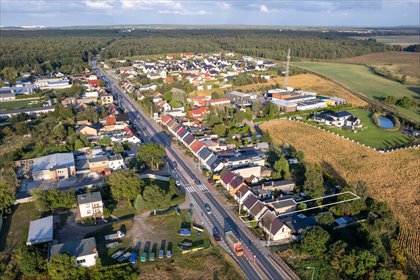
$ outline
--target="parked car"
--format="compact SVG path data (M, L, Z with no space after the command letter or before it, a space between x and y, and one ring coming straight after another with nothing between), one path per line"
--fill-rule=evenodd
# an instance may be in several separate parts
M206 202L204 206L207 213L210 214L212 213L210 205L207 203Z
M178 180L177 179L176 184L178 187L181 186L181 182Z
M167 250L166 255L167 258L171 258L172 257L172 253L171 250Z
M123 256L124 251L123 250L119 250L117 251L113 254L111 256L112 259L116 259L120 257L122 254Z
M155 252L151 252L149 257L149 261L155 261Z
M135 263L138 255L136 252L132 252L131 256L130 257L129 262L133 264Z
M142 262L146 262L147 258L147 252L143 252L140 258L141 263Z
M213 236L216 242L220 242L221 241L221 237L217 228L213 228Z
M125 253L116 260L119 262L123 262L129 258L130 258L131 254L130 252L127 252Z
M110 243L109 243L105 245L107 249L108 247L108 249L111 248L116 248L114 247L118 246L119 242L112 242Z
M159 252L159 259L162 259L164 256L164 251L162 248Z
M177 168L177 162L173 161L172 164L172 168L175 169Z

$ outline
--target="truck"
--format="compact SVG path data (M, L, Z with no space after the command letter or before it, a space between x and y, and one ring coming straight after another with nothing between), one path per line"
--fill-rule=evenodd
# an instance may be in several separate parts
M125 236L126 235L122 232L120 231L116 231L118 232L112 234L106 235L105 234L105 238L104 236L105 240L112 240L119 239Z
M228 231L225 235L227 242L230 248L236 256L240 257L243 256L244 252L243 253L243 248L242 244L236 236L232 231Z

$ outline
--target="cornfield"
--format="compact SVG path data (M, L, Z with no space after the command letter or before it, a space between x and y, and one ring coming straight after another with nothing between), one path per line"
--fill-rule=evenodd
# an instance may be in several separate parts
M420 149L410 149L386 153L380 153L329 133L302 123L284 120L276 120L262 124L261 128L268 131L274 142L279 144L288 143L305 153L305 161L317 163L329 173L344 180L350 184L360 180L366 181L369 186L369 194L375 199L386 202L400 222L400 229L398 240L400 248L406 257L409 269L417 275L420 275L420 208L419 200L420 194Z

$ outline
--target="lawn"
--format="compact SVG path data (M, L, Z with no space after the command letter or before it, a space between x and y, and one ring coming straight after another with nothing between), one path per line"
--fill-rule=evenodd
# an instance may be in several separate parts
M334 132L363 144L379 148L388 148L396 146L401 146L410 143L410 136L405 135L398 131L390 131L376 126L372 121L370 117L371 113L368 111L361 109L349 109L348 112L360 118L361 122L364 128L356 133L345 129L337 128L330 126L323 125L319 125L330 131Z
M361 65L341 63L302 62L295 62L294 66L300 67L320 74L332 79L361 93L372 99L382 99L388 96L394 96L398 98L406 96L413 98L418 98L418 94L414 90L410 90L410 86L403 85L399 83L382 77L371 72L371 71L368 67ZM420 115L413 111L405 110L401 110L398 106L398 109L420 122Z
M3 225L0 233L0 255L3 255L3 253L8 253L15 248L25 243L27 239L27 233L28 235L30 221L40 218L42 213L37 210L33 202L29 203L19 204L14 207L13 214L8 216L3 222Z
M18 100L14 101L0 102L0 110L10 110L26 108L31 107L39 107L41 106L38 101L34 100Z

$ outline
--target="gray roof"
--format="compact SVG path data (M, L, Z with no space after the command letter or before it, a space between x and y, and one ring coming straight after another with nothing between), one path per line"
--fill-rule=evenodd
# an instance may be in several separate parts
M271 203L272 206L277 209L280 208L292 206L295 206L296 204L296 202L292 199L284 199L286 200L282 200Z
M26 244L28 245L32 245L47 242L49 242L53 240L53 217L52 215L37 220L31 221L29 227L29 231L27 240Z
M78 205L83 204L97 202L102 201L102 198L100 192L91 192L93 193L89 193L77 195L77 199Z
M66 253L70 256L80 257L81 256L85 256L97 253L95 237L85 239L81 240L70 241L60 244L52 245L51 248L51 256L55 256L61 254Z
M183 139L186 144L188 145L192 144L195 139L195 137L190 133L189 133L183 137L185 138Z
M76 166L75 165L73 152L68 152L70 153L58 153L45 156L33 159L33 165L32 172L39 172L45 170L52 170L60 168Z
M118 160L122 160L123 159L121 155L122 154L115 154L117 155L109 156L109 160L111 161Z
M254 195L249 195L245 200L243 204L243 206L247 208L248 209L250 209L258 200L256 196Z
M217 155L216 157L213 153L206 162L207 165L210 166L217 160Z
M108 157L106 156L99 156L89 159L89 162L95 162L108 161Z
M198 155L204 160L205 160L212 154L211 150L206 147L205 147L201 149Z

